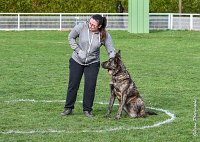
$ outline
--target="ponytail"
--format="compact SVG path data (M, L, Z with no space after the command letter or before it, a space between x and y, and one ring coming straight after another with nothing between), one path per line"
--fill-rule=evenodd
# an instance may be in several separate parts
M106 29L105 29L107 24L107 20L106 17L102 17L103 20L101 21L103 21L102 24L101 28L100 29L100 36L101 42L103 42L104 44L106 37Z

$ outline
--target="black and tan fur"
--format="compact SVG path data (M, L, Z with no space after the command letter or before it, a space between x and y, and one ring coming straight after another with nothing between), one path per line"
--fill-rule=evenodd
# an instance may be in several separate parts
M126 69L121 59L120 50L115 56L114 58L110 58L109 60L102 63L102 67L111 71L111 77L110 88L111 94L108 108L107 112L105 116L108 117L109 117L112 110L113 105L116 97L117 97L119 102L119 106L118 111L115 117L116 119L120 119L122 112L123 109L129 116L133 118L140 117L144 117L149 114L152 115L156 115L156 113L152 112L145 112L145 104L136 87L136 86L129 73Z

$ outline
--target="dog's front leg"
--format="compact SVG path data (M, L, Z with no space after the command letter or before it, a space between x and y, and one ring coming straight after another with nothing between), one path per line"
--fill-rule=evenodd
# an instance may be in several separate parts
M124 105L126 101L127 96L126 93L124 93L120 94L121 97L121 101L119 102L119 106L118 111L115 117L115 119L120 119L121 117L122 112Z
M110 117L110 116L112 109L115 99L116 95L115 97L114 88L114 86L112 82L110 84L110 98L108 107L107 112L105 115L105 117Z

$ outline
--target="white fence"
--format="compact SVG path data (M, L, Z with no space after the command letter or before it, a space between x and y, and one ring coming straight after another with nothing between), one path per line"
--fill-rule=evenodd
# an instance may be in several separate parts
M150 13L149 17L149 21L150 29L162 29L181 30L200 30L200 14L186 14L168 13Z
M0 13L0 30L67 30L72 28L75 24L88 20L92 14L96 14L94 13ZM168 29L175 30L200 30L200 14L187 14L167 13L150 13L149 16L149 25L150 30L164 30ZM119 13L99 13L102 15L107 17L107 29L114 30L127 30L128 28L128 13L123 13L119 15Z

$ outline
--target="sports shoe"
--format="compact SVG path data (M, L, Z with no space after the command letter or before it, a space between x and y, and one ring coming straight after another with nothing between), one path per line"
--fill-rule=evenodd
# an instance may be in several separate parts
M86 111L83 112L86 117L93 117L93 116L92 112Z
M70 108L66 109L61 113L61 116L71 115L72 113L72 109L68 109Z

